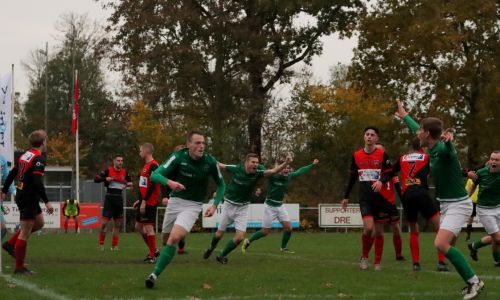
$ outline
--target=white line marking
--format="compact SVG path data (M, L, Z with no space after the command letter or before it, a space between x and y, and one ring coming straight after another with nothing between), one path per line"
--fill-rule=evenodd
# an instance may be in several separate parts
M16 285L26 289L40 296L47 297L45 298L51 299L64 300L68 300L71 299L66 297L62 295L61 295L54 291L46 288L42 288L32 283L23 280L19 278L16 278L10 275L4 274L0 274L0 277L3 277L7 282L12 283Z

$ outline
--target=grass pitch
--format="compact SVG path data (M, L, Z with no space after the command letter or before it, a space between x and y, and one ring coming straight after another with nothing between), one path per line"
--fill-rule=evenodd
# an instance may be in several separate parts
M458 292L464 285L456 272L439 273L435 271L437 256L432 244L433 234L420 234L422 272L412 272L407 234L404 234L403 253L408 261L402 262L395 261L391 235L386 234L382 271L376 273L371 265L370 270L362 271L357 267L360 250L360 233L293 233L289 246L296 254L282 254L279 250L282 233L275 233L252 244L245 256L238 248L228 256L229 264L220 266L215 260L215 255L206 261L201 256L212 235L207 233L190 234L187 239L188 255L177 255L158 280L153 290L144 288L144 279L152 270L153 266L141 262L147 251L142 239L137 234L122 234L120 238L120 251L109 251L110 235L107 236L106 251L99 251L97 244L97 234L49 234L34 235L28 243L27 267L37 272L32 276L13 276L14 260L2 252L3 274L0 280L0 299L196 299L404 299L462 299ZM500 299L500 268L493 268L490 248L481 249L479 262L472 262L468 255L463 238L459 243L459 247L486 284L485 290L477 299ZM219 244L219 250L225 245L231 234L227 234ZM472 238L478 238L483 233L475 233Z

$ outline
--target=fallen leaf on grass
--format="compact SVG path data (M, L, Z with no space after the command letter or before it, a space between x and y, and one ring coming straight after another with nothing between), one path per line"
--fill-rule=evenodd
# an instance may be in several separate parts
M12 283L7 283L7 287L10 288L16 288L16 284Z
M338 298L345 298L350 297L348 295L341 292L340 291L337 295Z
M333 283L327 282L326 284L325 282L325 287L328 288L332 288L333 287Z
M205 282L202 286L203 289L212 289L212 286L210 284L206 283Z

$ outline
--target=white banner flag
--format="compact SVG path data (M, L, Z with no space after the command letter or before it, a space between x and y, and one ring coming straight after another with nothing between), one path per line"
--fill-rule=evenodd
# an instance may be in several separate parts
M13 162L13 156L12 133L12 112L12 87L11 74L10 73L0 77L0 155L3 155L7 161Z

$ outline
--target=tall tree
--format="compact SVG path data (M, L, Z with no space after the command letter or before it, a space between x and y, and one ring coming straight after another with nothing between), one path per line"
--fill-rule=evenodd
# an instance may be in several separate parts
M495 134L500 123L500 107L495 104L500 95L498 86L500 59L500 2L494 0L474 1L461 0L455 1L436 1L430 0L408 1L389 0L376 2L368 14L362 18L360 29L359 43L353 63L353 78L373 94L393 99L397 97L407 101L418 116L431 115L445 119L446 126L454 127L467 152L467 161L470 166L476 166L482 163L484 155L494 147L498 148L500 143L499 139L493 140L489 138Z
M302 1L298 0L252 0L242 1L196 0L191 1L125 0L120 2L104 1L113 12L107 29L115 34L108 45L114 48L113 57L120 71L124 71L125 80L131 88L129 92L160 112L173 123L177 119L189 119L210 130L216 152L225 156L224 147L246 138L247 149L260 154L263 119L270 92L276 83L287 81L293 74L291 67L301 61L309 63L312 56L320 53L322 49L319 37L337 32L341 35L350 35L357 16L363 8L362 1L354 0L331 1L317 0Z
M38 52L33 52L33 59L26 64L31 84L27 101L24 103L22 121L19 125L25 136L34 130L41 128L44 121L45 82L44 78L47 71L48 77L48 131L49 137L63 136L70 132L72 115L73 93L73 70L78 69L80 94L79 105L79 129L82 148L92 149L81 161L82 166L91 173L115 152L127 151L130 144L131 138L126 129L126 123L128 119L128 105L121 105L112 100L111 93L106 90L101 58L96 51L96 46L103 37L104 33L98 24L94 24L85 16L79 16L72 13L61 17L58 27L60 43L50 52L54 53L50 58L46 67L44 62L45 58ZM62 162L59 158L51 156L50 147L48 153L48 163Z

